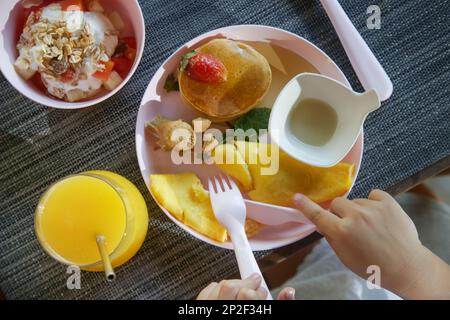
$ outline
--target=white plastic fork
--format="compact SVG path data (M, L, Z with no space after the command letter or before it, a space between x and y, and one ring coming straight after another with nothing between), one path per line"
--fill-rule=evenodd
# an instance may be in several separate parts
M261 287L265 288L268 293L267 300L272 300L272 297L254 256L245 232L246 210L246 206L240 190L232 179L227 176L226 178L214 177L208 180L209 194L212 207L217 220L226 228L232 241L240 273L242 279L246 279L251 275L255 273L259 274L262 279Z

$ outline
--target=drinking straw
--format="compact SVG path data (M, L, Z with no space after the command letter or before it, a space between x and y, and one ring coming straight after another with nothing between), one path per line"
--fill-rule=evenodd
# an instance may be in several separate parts
M115 273L111 264L111 262L105 246L105 237L102 235L97 235L96 240L101 258L103 263L105 275L108 282L112 282L116 277Z

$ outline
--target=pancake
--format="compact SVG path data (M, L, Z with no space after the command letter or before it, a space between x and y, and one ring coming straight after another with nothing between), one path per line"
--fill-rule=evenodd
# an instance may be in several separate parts
M269 89L272 77L271 68L265 57L248 45L238 42L226 39L215 39L196 49L197 52L209 54L220 60L225 66L227 70L227 80L219 83L208 83L202 82L192 79L184 72L180 73L179 78L180 89L182 97L187 104L193 107L214 121L228 121L241 115L257 105L262 99Z

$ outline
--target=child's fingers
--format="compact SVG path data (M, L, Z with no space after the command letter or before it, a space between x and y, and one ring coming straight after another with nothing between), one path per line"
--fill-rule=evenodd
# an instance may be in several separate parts
M295 289L293 288L287 287L289 288L284 288L278 295L277 300L295 300Z
M322 233L326 235L332 232L336 229L337 224L340 222L340 218L332 213L324 209L317 204L312 201L307 197L297 193L294 197L294 202L296 206L320 231Z
M197 300L205 300L212 299L215 297L211 297L211 295L218 285L218 283L216 282L214 282L210 284L205 288L201 291L197 298Z
M369 200L382 201L395 201L389 194L384 191L378 189L374 189L369 193L368 198Z
M364 199L357 198L352 200L351 201L363 207L369 207L373 206L376 202L372 200Z
M256 291L259 295L261 298L261 300L266 300L268 295L268 291L265 288L259 287Z
M254 274L249 277L243 280L231 280L223 281L219 284L218 295L218 300L235 300L238 295L240 290L244 288L255 290L260 287L262 279L260 275Z
M339 217L343 218L345 217L352 216L357 210L355 203L349 200L344 197L337 197L331 202L330 209L331 212Z
M237 298L237 300L261 300L265 299L265 296L258 290L254 290L246 288L242 288L239 292Z

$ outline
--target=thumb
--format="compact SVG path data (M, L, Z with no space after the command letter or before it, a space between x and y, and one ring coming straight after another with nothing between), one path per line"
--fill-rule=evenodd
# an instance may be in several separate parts
M328 211L324 209L320 206L311 200L307 197L301 194L296 194L293 199L295 205L304 215L307 218L317 227L319 231L325 235L329 234L337 225L340 221L340 218Z

